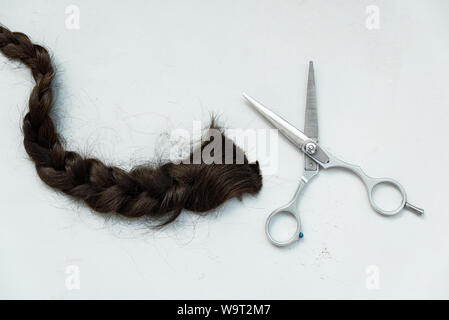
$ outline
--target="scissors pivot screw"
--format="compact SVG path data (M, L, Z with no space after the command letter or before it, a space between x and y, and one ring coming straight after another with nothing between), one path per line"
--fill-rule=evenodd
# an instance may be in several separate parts
M305 149L307 153L312 155L313 154L316 152L316 144L311 142L310 142L306 144Z

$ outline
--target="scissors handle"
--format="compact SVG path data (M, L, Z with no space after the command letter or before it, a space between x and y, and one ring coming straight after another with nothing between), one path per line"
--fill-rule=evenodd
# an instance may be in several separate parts
M315 176L319 173L317 170L308 171L306 170L303 175L298 186L296 191L292 199L285 205L280 207L272 212L267 218L265 226L265 230L267 237L271 243L277 246L281 247L289 245L299 240L303 236L299 214L298 209L298 203L299 197L307 183ZM291 238L285 241L277 240L274 238L270 232L270 224L273 218L280 213L285 213L289 214L293 216L296 222L296 229L294 233Z
M386 216L390 216L395 215L402 211L405 207L406 208L418 215L422 215L424 212L424 210L415 206L414 206L407 202L407 197L406 192L402 185L394 179L388 178L374 178L367 175L359 166L350 164L343 161L332 155L326 151L326 154L328 158L328 162L320 164L325 168L330 168L337 167L349 170L355 174L361 179L365 186L367 190L370 204L373 209L378 213ZM400 192L402 199L400 205L396 209L392 210L386 210L380 207L375 201L373 196L375 187L381 184L386 184L390 185L394 187Z

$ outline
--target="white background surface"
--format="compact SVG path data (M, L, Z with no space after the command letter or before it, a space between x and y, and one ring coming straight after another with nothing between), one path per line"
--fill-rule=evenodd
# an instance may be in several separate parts
M271 246L265 238L264 225L267 214L291 198L302 172L302 155L283 139L279 140L279 165L276 174L264 176L264 187L258 196L231 201L204 219L185 213L177 223L157 233L138 223L104 218L50 190L41 183L22 146L21 120L33 82L27 69L0 56L0 98L2 109L0 121L0 298L76 299L81 298L386 298L449 298L449 217L447 207L449 171L448 127L449 109L449 1L273 1L263 0L227 1L28 1L0 0L0 22L12 30L23 32L52 51L58 71L58 125L69 147L124 167L154 158L161 150L164 134L175 128L191 129L193 119L207 120L210 111L222 114L221 120L229 127L264 129L270 126L241 100L242 90L259 98L301 129L303 125L308 60L315 60L321 143L342 158L361 165L372 176L392 176L404 184L411 202L426 208L426 215L420 218L408 212L386 219L371 210L363 186L355 176L336 170L322 173L308 188L300 204L305 237L299 244L282 249ZM67 30L65 8L72 3L80 8L80 30ZM365 25L367 5L379 6L380 29L369 30ZM68 290L66 282L74 265L80 272L80 290ZM377 289L369 285L373 279L372 266L379 272Z

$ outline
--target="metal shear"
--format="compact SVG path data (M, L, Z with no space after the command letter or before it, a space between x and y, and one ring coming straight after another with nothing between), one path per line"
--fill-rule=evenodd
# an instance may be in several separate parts
M406 208L418 215L422 215L424 210L408 203L405 190L401 184L394 179L386 178L373 178L365 174L359 166L350 164L343 161L326 151L318 142L318 130L317 109L315 80L313 62L309 62L307 91L304 132L299 130L284 119L247 94L243 93L244 98L265 118L305 154L304 161L304 170L298 187L291 201L275 210L268 216L265 226L265 231L268 238L271 243L277 246L286 246L295 242L303 237L302 229L298 209L298 200L301 193L307 183L319 173L320 168L325 169L339 167L347 170L357 175L365 185L368 193L368 198L372 208L380 214L387 216L391 216L399 213L402 209ZM280 241L273 238L270 232L270 223L273 217L282 212L289 213L296 219L297 227L295 232L291 238L285 241ZM399 206L393 210L384 210L373 200L373 189L380 184L389 184L396 188L402 196L402 200Z

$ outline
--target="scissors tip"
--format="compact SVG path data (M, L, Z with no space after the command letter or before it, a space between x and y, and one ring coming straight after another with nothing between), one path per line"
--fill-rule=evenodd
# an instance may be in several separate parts
M243 91L242 96L252 105L258 104L257 103L257 101L249 95L244 92Z

